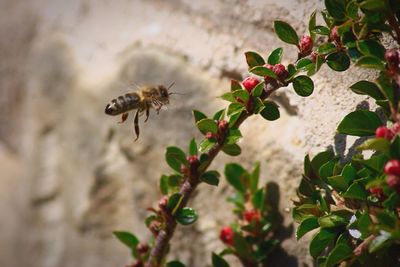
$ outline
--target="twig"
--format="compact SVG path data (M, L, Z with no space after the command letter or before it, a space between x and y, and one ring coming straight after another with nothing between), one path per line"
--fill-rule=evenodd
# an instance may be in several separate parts
M169 243L174 233L177 223L172 214L167 217L172 219L166 221L164 227L158 234L145 267L160 267L162 264L169 247ZM190 174L185 180L180 189L180 193L182 196L182 200L176 210L178 210L186 206L194 191L200 183L199 177L205 172L222 148L223 141L215 144L207 153L208 157L207 161L195 172ZM265 85L263 94L259 97L263 100L267 99L271 94L281 87L287 85L279 82L273 82ZM234 125L233 128L238 128L249 116L253 115L253 112L243 112ZM226 135L223 140L225 142Z

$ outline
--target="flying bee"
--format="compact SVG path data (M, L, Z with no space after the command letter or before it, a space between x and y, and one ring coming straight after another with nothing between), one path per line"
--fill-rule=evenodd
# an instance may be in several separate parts
M105 111L106 114L114 116L122 114L120 123L123 123L128 117L130 111L136 110L134 121L134 128L136 136L135 142L139 137L139 115L141 115L144 111L146 115L145 123L148 120L151 108L154 108L158 114L160 109L165 105L169 104L169 97L172 93L169 92L169 89L173 86L173 82L167 89L164 85L152 86L146 86L140 87L137 92L128 93L115 99L111 100L111 103L107 104Z

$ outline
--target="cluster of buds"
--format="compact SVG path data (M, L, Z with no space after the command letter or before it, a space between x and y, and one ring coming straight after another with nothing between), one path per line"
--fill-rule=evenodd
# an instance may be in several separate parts
M376 130L375 135L378 138L384 138L390 141L392 141L396 135L400 132L400 123L396 123L390 128L389 128L385 126L378 127Z
M232 246L233 244L234 231L233 230L230 226L226 226L221 229L220 234L219 236L221 241L227 245Z
M388 72L390 76L392 76L396 74L398 72L399 68L399 62L400 62L398 50L394 49L390 49L385 52L385 59L387 63Z
M301 40L298 45L299 50L300 54L302 57L310 55L312 51L313 45L313 39L309 36L304 34Z
M189 162L188 166L182 164L180 168L181 173L187 177L188 177L192 176L190 175L196 172L198 167L199 167L200 163L198 156L194 155L190 156L187 157L188 164ZM207 133L206 136L207 138Z
M261 219L261 215L259 211L254 209L252 210L246 210L243 214L244 219L249 223L255 222L257 224L259 223Z
M389 186L390 187L394 189L399 195L400 193L400 161L395 159L392 159L387 162L384 168L384 171L386 175L387 173L386 181Z
M208 139L216 139L219 144L223 143L225 137L228 129L229 127L229 123L225 120L219 120L221 121L217 121L218 130L219 131L215 134L211 132L207 132L205 135L205 138Z
M381 187L371 187L369 190L371 194L378 198L379 199L384 199L385 197L383 190Z

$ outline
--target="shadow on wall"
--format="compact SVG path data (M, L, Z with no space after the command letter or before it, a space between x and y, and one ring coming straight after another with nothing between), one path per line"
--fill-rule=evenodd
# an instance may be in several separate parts
M266 197L265 204L269 212L272 223L276 228L274 232L277 239L281 242L286 239L290 239L292 236L294 231L293 224L291 224L287 227L283 226L284 217L282 215L279 210L280 194L280 189L278 184L274 182L268 182L266 185ZM264 267L271 266L278 266L293 267L298 266L298 261L296 257L287 253L281 246L278 246L272 253L269 258L268 263Z

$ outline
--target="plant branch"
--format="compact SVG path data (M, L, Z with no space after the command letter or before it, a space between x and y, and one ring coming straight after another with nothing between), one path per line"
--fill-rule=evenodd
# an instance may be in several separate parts
M148 260L145 266L148 267L160 267L163 262L169 246L169 243L173 235L177 225L177 223L170 210L166 217L168 218L165 222L164 228L157 234L154 245L152 249ZM182 200L176 210L178 210L186 206L194 191L200 183L200 176L204 173L221 150L226 137L224 135L224 139L220 142L216 143L207 153L208 157L207 161L199 168L194 172L189 175L181 186L179 191L182 196ZM276 81L265 84L263 93L260 98L263 100L267 99L271 94L281 87L287 85ZM254 114L244 110L232 128L237 128L249 117Z

